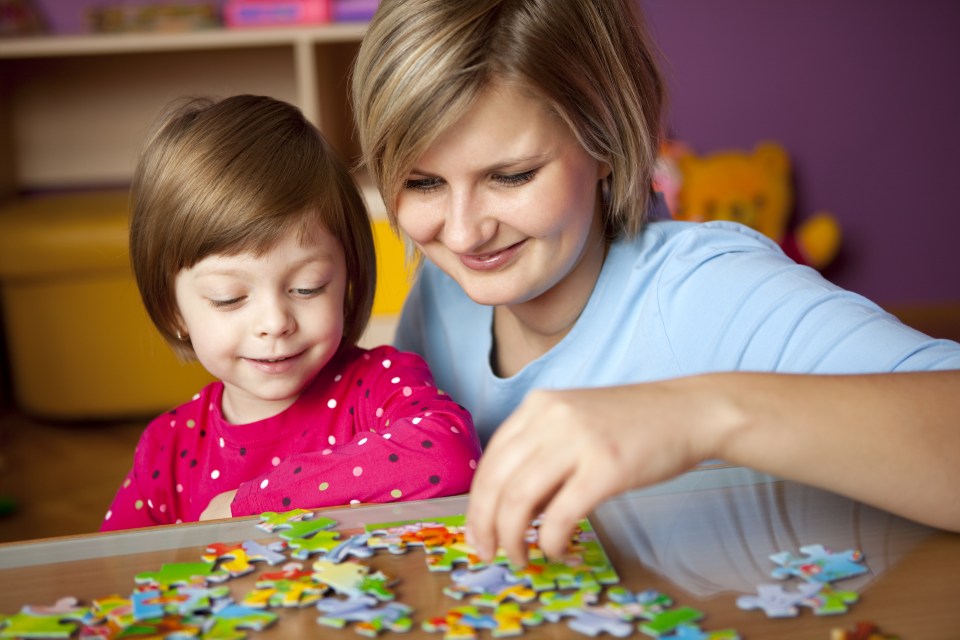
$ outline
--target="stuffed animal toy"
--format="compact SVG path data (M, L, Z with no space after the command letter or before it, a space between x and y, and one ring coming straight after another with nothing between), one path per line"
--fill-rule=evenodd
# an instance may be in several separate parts
M764 234L780 244L786 254L799 263L821 269L832 261L840 248L841 232L836 219L827 212L819 212L794 228L789 225L794 206L790 162L786 151L777 143L761 142L750 152L733 150L698 156L685 146L674 143L662 148L659 162L654 174L654 188L662 193L674 218L692 221L729 220L742 223Z

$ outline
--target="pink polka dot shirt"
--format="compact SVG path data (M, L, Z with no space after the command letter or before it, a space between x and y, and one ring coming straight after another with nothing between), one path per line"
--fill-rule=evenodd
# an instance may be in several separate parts
M228 424L220 411L223 383L214 381L188 402L150 422L136 447L132 469L124 480L102 524L101 530L117 530L197 520L212 498L224 492L238 489L230 508L234 516L355 503L423 499L467 492L481 452L469 413L436 388L426 364L419 356L384 346L369 351L354 347L343 348L287 410L271 418L244 425Z

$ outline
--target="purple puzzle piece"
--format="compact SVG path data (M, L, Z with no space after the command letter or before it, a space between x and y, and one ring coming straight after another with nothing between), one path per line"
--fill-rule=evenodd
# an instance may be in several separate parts
M736 603L739 608L747 610L756 609L763 609L768 617L793 617L799 614L798 605L807 605L811 600L822 588L821 583L811 582L799 583L797 591L791 592L785 590L781 584L767 584L759 585L757 589L757 595L746 595L738 597Z

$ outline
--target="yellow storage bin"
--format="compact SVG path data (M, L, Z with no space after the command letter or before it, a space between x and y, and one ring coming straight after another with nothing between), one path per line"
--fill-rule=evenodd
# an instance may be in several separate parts
M185 401L213 378L197 363L181 363L153 327L143 307L129 265L127 242L127 193L119 192L15 199L0 207L0 298L14 400L23 412L40 417L74 420L153 416Z

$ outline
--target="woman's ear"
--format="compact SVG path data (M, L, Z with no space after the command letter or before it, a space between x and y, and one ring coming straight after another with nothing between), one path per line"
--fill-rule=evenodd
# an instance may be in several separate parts
M612 172L612 167L608 162L604 161L600 161L598 164L598 175L597 177L598 181L604 180L610 176Z

